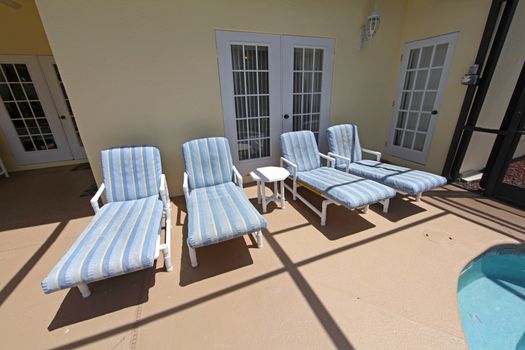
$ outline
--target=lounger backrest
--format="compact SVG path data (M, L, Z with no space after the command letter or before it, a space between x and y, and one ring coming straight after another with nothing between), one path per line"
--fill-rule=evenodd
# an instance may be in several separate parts
M307 171L321 167L319 153L316 140L313 132L309 131L298 131L296 132L290 132L282 134L280 138L282 156L288 160L294 163L298 166L298 171Z
M133 200L151 196L158 195L162 170L160 152L158 148L151 146L132 146L130 147L121 147L104 150L101 153L103 180L106 187L106 199L110 202Z
M345 124L341 125L336 125L327 129L327 138L330 152L346 157L351 159L352 162L360 161L362 158L362 153L359 139L357 126L353 124ZM337 159L336 161L336 165L345 165L344 161Z
M191 189L211 186L233 181L233 164L229 144L227 139L222 137L209 138L193 140L183 144L183 155L185 166L185 170L188 175L188 182Z

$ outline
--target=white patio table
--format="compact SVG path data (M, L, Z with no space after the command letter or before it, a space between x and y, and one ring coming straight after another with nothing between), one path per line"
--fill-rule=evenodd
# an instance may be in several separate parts
M269 166L258 168L250 173L250 177L257 182L257 196L259 205L262 201L263 212L266 213L268 203L272 201L276 203L280 202L280 207L285 208L285 196L284 181L290 174L288 170L281 167ZM265 184L274 182L274 190L272 196L267 197L265 193ZM280 192L278 188L280 182Z

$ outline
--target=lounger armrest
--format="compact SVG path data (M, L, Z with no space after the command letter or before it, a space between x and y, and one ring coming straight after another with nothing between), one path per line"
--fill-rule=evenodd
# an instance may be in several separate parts
M342 160L346 165L346 172L348 172L350 167L351 159L347 157L342 156L331 152L328 152L328 156L333 157L333 158Z
M291 174L294 179L296 179L297 175L297 168L298 168L296 164L283 157L281 157L280 160L280 165L282 168L284 164L282 163L287 163L288 165L292 167L292 174Z
M91 199L90 202L95 214L99 211L100 207L98 202L101 196L105 189L105 185L103 182L95 194Z
M234 181L236 184L238 186L242 188L243 188L243 179L237 168L234 166L232 166L234 175Z
M183 185L183 190L186 201L187 203L189 196L190 192L188 182L188 176L186 172L184 172Z
M322 153L318 152L318 155L326 160L327 160L327 165L328 165L333 168L334 166L335 168L335 158L329 156Z
M161 198L162 201L165 208L169 208L169 202L170 200L169 193L166 180L165 174L162 174L161 177L161 182L159 187L159 191Z
M367 153L373 155L375 155L376 159L376 161L380 161L381 157L381 152L371 150L363 148L362 149L362 153Z

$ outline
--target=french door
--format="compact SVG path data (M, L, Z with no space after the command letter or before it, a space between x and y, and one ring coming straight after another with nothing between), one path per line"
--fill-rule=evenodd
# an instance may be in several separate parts
M65 132L65 128L49 88L54 82L47 81L37 57L33 56L0 56L0 124L8 140L18 164L22 165L67 160L75 158L85 158L83 154L74 155Z
M322 145L328 121L332 72L332 62L334 41L330 39L297 37L224 31L217 31L216 35L218 52L222 102L224 116L225 136L229 139L235 163L244 176L257 167L278 164L280 155L279 146L279 135L285 131L312 130Z
M389 154L411 161L422 164L426 162L434 130L439 116L439 110L458 34L457 32L421 40L406 43L403 53L396 97L394 102L392 119L389 138L386 150Z

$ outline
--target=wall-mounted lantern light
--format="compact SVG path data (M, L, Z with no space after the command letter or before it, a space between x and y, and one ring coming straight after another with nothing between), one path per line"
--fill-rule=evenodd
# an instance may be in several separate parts
M370 15L367 18L366 24L361 27L360 46L361 49L364 48L364 42L372 39L378 31L380 23L380 15L378 10L374 9Z

